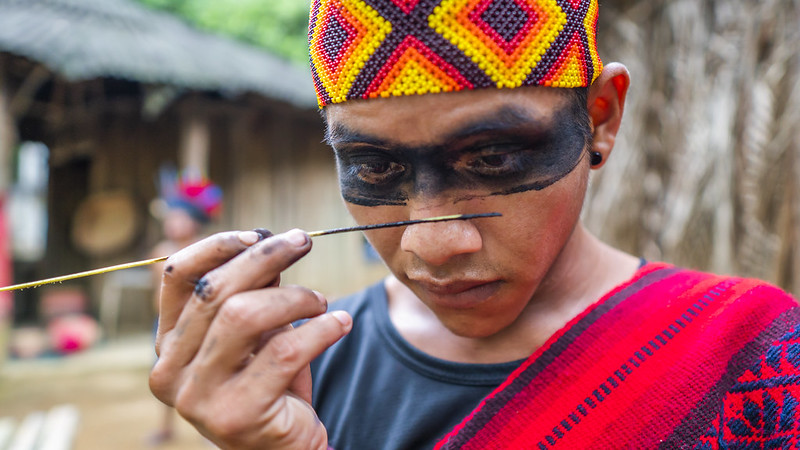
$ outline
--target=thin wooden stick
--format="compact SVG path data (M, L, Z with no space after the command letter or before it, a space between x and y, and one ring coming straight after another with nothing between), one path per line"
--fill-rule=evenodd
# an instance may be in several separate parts
M396 227L422 223L440 222L458 220L465 220L477 218L492 217L498 217L502 214L495 212L491 213L471 214L464 214L443 216L395 222L357 226L316 231L307 233L310 237L314 237L353 231L360 231L385 228Z
M310 237L315 237L348 232L405 226L414 224L439 222L501 216L501 213L492 213L470 214L451 215L404 221L357 226L314 231L307 233ZM56 277L4 287L0 287L0 292L17 290L36 287L48 284L57 283L114 271L138 267L149 265L164 261L170 256L164 256L156 258L110 266L102 268Z
M152 264L167 260L168 256L133 262L110 266L102 268L62 276L45 279L37 281L14 285L0 288L0 292L17 290L35 287L43 285L67 281L79 278L91 276L119 270L138 267Z

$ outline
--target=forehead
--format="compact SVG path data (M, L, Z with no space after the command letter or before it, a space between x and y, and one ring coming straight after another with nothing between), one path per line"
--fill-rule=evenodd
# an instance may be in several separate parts
M510 126L519 126L524 120L547 125L556 113L565 107L568 98L563 89L542 87L525 87L514 89L484 89L435 94L406 96L353 101L327 106L325 110L330 140L335 144L339 133L343 131L384 141L412 145L439 143L446 137L470 127L480 129L481 123L507 121Z

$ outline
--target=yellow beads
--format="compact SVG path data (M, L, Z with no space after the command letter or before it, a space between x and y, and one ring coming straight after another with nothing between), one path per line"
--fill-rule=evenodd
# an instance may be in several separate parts
M563 7L553 0L371 0L369 5L362 0L313 0L309 29L309 40L312 72L320 106L354 99L427 94L488 87L511 88L527 85L562 87L589 86L603 69L596 47L597 0L570 0Z

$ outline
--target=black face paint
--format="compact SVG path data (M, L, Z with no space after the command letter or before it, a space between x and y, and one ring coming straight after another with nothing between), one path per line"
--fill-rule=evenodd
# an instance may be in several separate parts
M469 125L447 137L441 145L418 147L400 146L350 132L342 127L333 130L331 142L336 153L341 192L345 201L362 206L404 205L410 199L419 196L436 196L447 194L455 201L494 195L504 195L547 188L574 170L583 156L590 137L587 127L575 120L574 108L565 107L554 114L549 122L534 120L516 108L504 108L487 119Z

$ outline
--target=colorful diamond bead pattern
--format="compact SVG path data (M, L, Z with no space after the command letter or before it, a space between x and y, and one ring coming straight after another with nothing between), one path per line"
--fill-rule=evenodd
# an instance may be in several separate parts
M598 0L312 0L309 34L311 68L320 107L349 100L445 92L488 87L503 88L536 85L567 88L589 86L603 69L596 46Z

